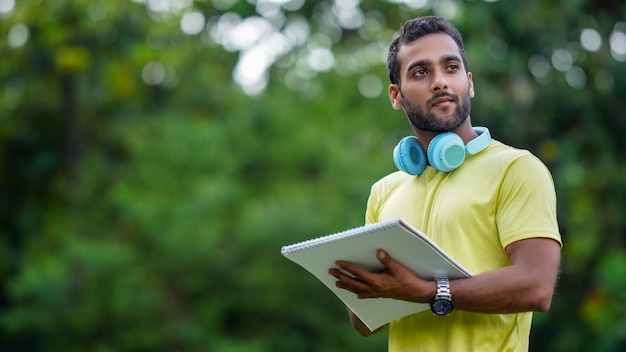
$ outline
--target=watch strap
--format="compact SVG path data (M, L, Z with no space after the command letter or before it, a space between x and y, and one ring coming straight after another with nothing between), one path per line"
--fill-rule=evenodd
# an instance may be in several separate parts
M437 289L435 297L435 299L450 299L451 301L451 296L450 283L448 278L435 278L436 283L437 285Z

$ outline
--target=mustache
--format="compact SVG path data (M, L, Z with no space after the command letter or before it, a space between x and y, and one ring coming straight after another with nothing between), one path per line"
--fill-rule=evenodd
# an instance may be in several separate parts
M440 93L434 96L430 99L429 99L427 103L429 107L430 106L434 104L436 100L446 97L451 99L455 102L458 102L458 96L456 95L445 92L444 93Z

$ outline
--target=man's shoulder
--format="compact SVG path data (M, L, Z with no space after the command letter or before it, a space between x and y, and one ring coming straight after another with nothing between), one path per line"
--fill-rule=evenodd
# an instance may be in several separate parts
M497 141L493 141L491 146L486 150L483 158L478 158L471 169L478 173L482 174L484 179L491 179L491 182L496 182L496 179L501 179L518 180L515 182L527 182L531 180L551 180L551 174L546 164L530 151L525 149L516 148Z
M391 173L384 176L374 183L373 187L383 187L387 188L392 187L392 188L403 183L408 182L416 177L416 176L408 174L402 171L396 171Z
M485 154L498 155L504 158L516 158L522 156L529 155L533 155L527 150L514 147L494 139L491 143L489 147L485 150Z
M503 161L513 162L519 159L521 163L529 163L543 166L546 167L542 160L530 151L525 149L518 148L508 145L496 140L492 140L492 146L487 150L491 151L491 158L499 158Z

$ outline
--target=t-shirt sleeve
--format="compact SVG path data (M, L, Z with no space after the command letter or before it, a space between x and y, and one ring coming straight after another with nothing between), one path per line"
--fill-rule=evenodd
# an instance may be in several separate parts
M496 220L501 242L503 248L516 241L529 238L551 238L562 244L558 226L556 211L556 194L552 177L546 166L532 154L528 153L517 158L511 162L503 179L498 199Z
M371 186L370 194L368 199L367 204L365 215L365 224L373 224L379 222L379 207L380 197L379 195L380 181Z

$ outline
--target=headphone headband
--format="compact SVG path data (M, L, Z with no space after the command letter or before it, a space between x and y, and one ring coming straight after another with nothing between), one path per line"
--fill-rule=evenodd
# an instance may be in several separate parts
M475 138L473 140L469 141L465 147L466 151L471 155L474 155L485 149L490 145L491 141L491 137L488 128L484 127L477 126L472 129L479 135Z

